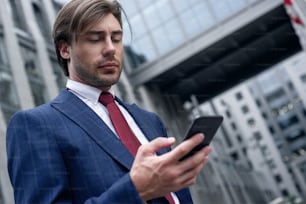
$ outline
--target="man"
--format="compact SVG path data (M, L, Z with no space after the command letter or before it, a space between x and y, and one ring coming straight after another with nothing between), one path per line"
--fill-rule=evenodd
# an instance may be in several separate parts
M59 62L68 78L67 89L62 91L57 98L49 103L33 109L19 112L13 116L8 126L7 135L8 170L14 190L14 194L16 203L101 203L105 204L120 203L128 204L147 203L193 203L187 187L195 183L196 176L207 161L210 147L206 147L190 158L180 161L180 159L203 140L203 135L199 134L179 145L170 152L169 148L175 143L175 138L167 138L165 129L157 115L141 109L135 105L126 104L116 97L116 102L111 105L119 108L133 133L138 138L133 140L141 143L141 147L136 146L136 151L132 150L118 132L116 124L112 117L112 112L108 104L103 105L102 95L108 95L113 99L114 92L111 87L117 83L122 69L123 54L121 10L120 4L114 0L71 0L59 13L53 27L53 38Z

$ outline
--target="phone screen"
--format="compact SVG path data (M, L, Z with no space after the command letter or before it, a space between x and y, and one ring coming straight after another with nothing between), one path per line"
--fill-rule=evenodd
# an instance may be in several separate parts
M223 116L201 116L203 117L196 118L192 123L189 129L188 130L184 140L186 140L194 135L198 133L203 133L205 137L201 144L195 147L195 148L182 158L179 160L183 160L191 156L204 147L210 144L211 141L221 124L223 120Z

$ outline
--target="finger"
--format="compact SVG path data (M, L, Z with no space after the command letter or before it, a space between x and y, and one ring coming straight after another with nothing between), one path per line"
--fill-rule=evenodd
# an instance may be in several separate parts
M211 151L211 148L209 147L205 147L205 148L191 157L181 162L181 168L183 171L182 175L180 176L183 180L184 178L187 180L191 178L193 176L197 175L207 162L209 157L210 156L208 156Z
M197 177L199 173L203 168L205 164L206 164L208 160L208 156L206 156L204 160L199 165L194 168L189 170L190 171L185 172L182 176L179 177L183 180L181 180L181 185L185 185L189 186L195 184L196 180Z
M175 181L177 186L186 187L192 185L196 182L196 178L199 173L203 167L207 162L208 160L208 156L204 157L206 158L202 158L202 161L192 168L186 171L182 172L182 174L178 176L177 177L176 181Z
M208 146L204 147L201 151L204 151L205 155L209 155L211 153L212 149L210 146Z
M184 141L170 152L169 156L171 156L173 160L178 161L184 156L188 153L194 148L202 142L204 138L204 135L201 133L197 133L199 134L196 134L187 140Z
M164 138L166 137L158 137L150 142L141 146L142 150L148 153L154 154L162 149L171 147L175 142L176 141L174 137Z
M210 146L207 146L205 147L190 157L186 159L179 162L178 163L179 167L183 173L190 171L197 167L200 164L206 161L208 157L209 154L212 150Z

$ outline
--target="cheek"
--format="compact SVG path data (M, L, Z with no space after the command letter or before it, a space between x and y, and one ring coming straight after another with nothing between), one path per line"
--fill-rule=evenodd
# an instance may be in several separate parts
M93 48L89 49L83 48L85 49L78 49L75 53L75 55L77 58L85 63L89 63L90 62L97 56L98 56L98 51L97 51Z
M117 55L121 62L123 60L123 56L124 52L123 49L117 49Z

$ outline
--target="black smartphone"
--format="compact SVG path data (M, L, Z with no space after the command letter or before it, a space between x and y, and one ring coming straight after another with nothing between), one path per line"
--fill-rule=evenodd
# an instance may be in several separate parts
M185 136L184 140L186 140L191 137L197 133L203 133L205 136L204 141L203 139L202 143L197 146L182 158L179 160L183 160L191 156L204 147L210 144L211 141L221 124L223 120L223 117L218 115L214 115L216 116L203 116L195 119L190 126Z

